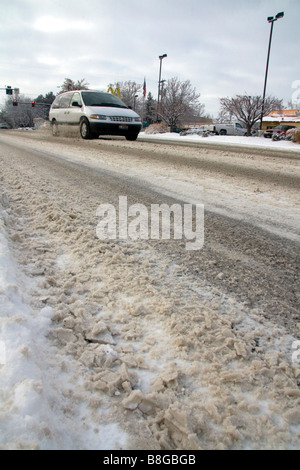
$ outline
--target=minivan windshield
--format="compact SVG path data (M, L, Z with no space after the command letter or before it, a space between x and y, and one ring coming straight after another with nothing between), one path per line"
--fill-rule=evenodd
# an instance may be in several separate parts
M94 91L96 92L92 92L88 91L90 92L82 92L82 97L84 102L86 106L108 107L127 108L127 106L116 96L110 93L100 92Z

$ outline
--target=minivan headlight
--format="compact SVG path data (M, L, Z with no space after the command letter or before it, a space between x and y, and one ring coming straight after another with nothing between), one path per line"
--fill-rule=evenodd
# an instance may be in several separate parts
M90 114L90 118L93 119L106 120L107 118L107 116L103 115L96 114L92 114L91 116Z
M136 121L134 122L141 122L141 117L137 117L133 119Z

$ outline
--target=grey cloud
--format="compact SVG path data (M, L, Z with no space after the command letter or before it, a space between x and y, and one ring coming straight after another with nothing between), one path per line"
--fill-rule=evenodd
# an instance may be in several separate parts
M218 110L218 99L212 96L228 96L238 93L262 94L269 33L269 25L265 18L284 9L285 17L274 25L274 29L268 83L268 92L286 100L290 99L292 82L300 77L300 70L295 55L295 50L300 42L299 22L300 18L300 2L296 0L285 0L283 7L281 0L226 0L212 0L208 2L201 0L153 0L149 1L131 0L112 0L108 2L101 0L88 0L84 2L49 0L11 0L8 8L1 7L0 52L2 86L8 84L19 86L22 92L31 92L36 95L50 91L56 92L66 76L75 80L85 78L93 87L119 80L134 80L141 83L146 75L148 90L156 96L159 64L158 56L163 53L169 54L163 63L163 78L167 79L177 75L181 80L189 79L201 94L201 98L207 103L205 111L216 114ZM42 31L40 19L47 16L54 17L62 25L65 21L66 27L55 32Z

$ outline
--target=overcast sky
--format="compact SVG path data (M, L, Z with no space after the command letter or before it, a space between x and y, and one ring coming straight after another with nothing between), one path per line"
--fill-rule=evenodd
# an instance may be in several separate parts
M237 94L262 95L270 30L267 18L283 11L285 16L274 23L267 93L282 99L286 105L300 85L300 0L86 0L82 2L73 0L0 0L0 88L9 85L32 98L50 91L56 93L66 77L75 81L85 78L91 89L106 89L110 82L131 80L142 84L145 76L148 90L157 98L159 67L159 55L168 54L162 63L162 80L177 77L182 81L189 80L201 95L200 101L204 103L206 112L216 117L219 109L219 98ZM6 98L4 90L0 90L1 102Z

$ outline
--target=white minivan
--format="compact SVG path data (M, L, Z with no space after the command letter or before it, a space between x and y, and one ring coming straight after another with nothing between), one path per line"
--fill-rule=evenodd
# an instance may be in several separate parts
M78 125L82 139L89 139L96 138L101 135L112 135L125 136L127 140L136 140L142 127L141 118L138 114L127 106L123 101L113 94L100 91L88 90L80 90L76 91L71 91L59 94L54 101L51 106L49 114L49 119L52 126L52 134L57 136L59 124Z

